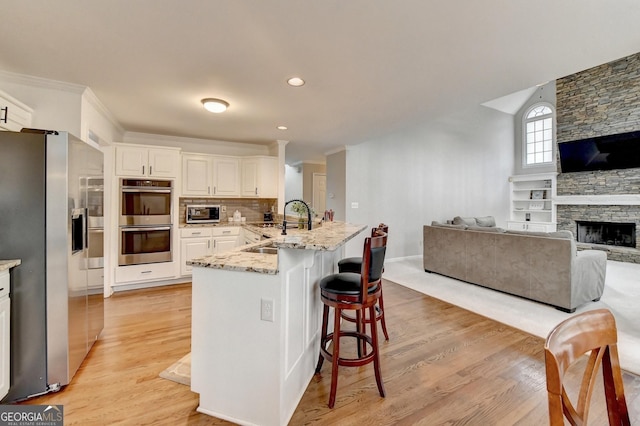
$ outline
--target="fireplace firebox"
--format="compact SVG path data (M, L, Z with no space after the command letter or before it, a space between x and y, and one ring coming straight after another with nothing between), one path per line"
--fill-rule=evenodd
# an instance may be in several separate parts
M628 247L636 248L636 223L630 223L595 222L591 221L576 221L577 227L577 241L583 243Z

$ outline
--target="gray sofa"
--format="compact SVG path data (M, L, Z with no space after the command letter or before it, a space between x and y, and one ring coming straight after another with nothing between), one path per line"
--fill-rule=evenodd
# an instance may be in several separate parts
M423 258L425 270L547 304L566 312L573 312L579 306L590 301L599 300L603 292L606 270L606 253L598 250L577 251L575 241L571 232L563 231L552 233L543 233L516 231L508 231L492 226L447 225L435 222L424 226L424 251Z

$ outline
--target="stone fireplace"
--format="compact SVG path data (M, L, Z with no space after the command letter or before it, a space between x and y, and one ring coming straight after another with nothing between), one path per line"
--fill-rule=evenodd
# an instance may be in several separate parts
M571 231L577 238L579 248L594 248L607 251L609 260L640 263L640 250L637 245L640 240L640 168L633 168L563 173L558 163L556 207L557 229ZM636 83L640 70L640 54L636 54L556 80L556 115L557 127L556 138L558 144L584 139L636 131L640 129L640 86ZM626 237L618 237L622 232L626 233Z
M606 222L584 221L577 221L577 227L576 236L577 242L591 244L627 247L636 248L636 227L635 223L618 223Z
M640 263L640 250L637 246L637 242L640 241L640 205L574 204L558 204L557 209L557 229L562 230L567 230L573 233L578 243L578 248L587 249L600 249L608 252L608 259L634 263ZM562 197L563 202L574 202L570 197ZM622 232L626 232L626 237L621 236ZM575 202L581 201L578 197Z

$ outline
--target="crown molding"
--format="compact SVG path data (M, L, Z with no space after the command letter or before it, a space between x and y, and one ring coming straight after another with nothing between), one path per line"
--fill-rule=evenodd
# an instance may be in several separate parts
M324 151L324 155L327 156L335 154L339 152L346 151L347 151L347 146L341 146L325 152Z
M79 85L71 83L54 80L33 76L0 70L0 77L14 83L36 87L70 92L79 94L83 94L87 88L87 86Z

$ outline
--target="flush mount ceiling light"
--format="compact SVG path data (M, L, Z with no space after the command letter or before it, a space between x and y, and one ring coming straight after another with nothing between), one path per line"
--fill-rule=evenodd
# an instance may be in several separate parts
M305 83L306 82L302 79L298 77L292 77L287 80L287 82L290 86L297 87L303 86Z
M210 98L206 98L201 101L205 109L213 113L221 113L225 111L229 107L229 103L225 101L220 99Z
M286 130L288 129L287 126L281 125L276 127L278 128L276 129L281 130Z

